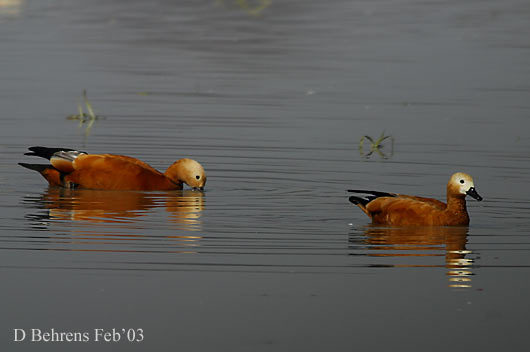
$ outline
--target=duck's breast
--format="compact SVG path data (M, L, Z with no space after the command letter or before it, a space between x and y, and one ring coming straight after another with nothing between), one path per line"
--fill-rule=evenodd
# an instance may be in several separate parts
M367 204L367 209L371 215L373 223L397 226L435 225L439 222L440 215L443 213L438 204L434 204L411 197L380 197Z

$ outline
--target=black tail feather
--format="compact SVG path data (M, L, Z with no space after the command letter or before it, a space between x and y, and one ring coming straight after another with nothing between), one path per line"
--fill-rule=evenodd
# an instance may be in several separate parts
M49 164L35 164L21 163L17 163L21 166L38 172L41 173L46 169L49 169L54 167Z
M63 151L74 151L74 149L66 148L51 148L39 146L33 146L35 147L31 147L27 148L32 152L28 152L23 155L36 156L44 158L45 158L49 160L56 152Z
M370 201L370 200L363 198L354 196L350 196L349 199L350 202L356 205L360 204L364 206Z

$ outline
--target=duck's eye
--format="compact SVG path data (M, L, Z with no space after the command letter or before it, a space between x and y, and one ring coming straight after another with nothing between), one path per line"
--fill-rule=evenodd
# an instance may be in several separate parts
M464 184L465 182L462 178L460 181L461 184Z
M198 180L201 178L198 174L196 177L197 181Z

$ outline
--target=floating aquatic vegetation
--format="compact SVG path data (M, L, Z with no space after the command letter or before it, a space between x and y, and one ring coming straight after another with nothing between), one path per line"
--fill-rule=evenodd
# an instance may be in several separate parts
M83 90L83 101L85 105L87 113L84 112L82 103L78 103L78 114L71 115L67 116L67 120L75 120L79 121L79 128L86 124L85 129L85 136L88 136L93 125L97 120L105 118L95 114L94 110L91 105L87 98L86 90Z
M390 135L385 135L385 131L383 131L379 138L375 139L367 135L365 135L360 139L359 144L359 151L361 156L365 158L369 158L375 151L381 158L387 159L393 156L394 144L394 138ZM390 139L391 143L390 153L386 154L381 150L384 147L383 142ZM370 150L367 152L364 151L364 145L366 139L370 142Z

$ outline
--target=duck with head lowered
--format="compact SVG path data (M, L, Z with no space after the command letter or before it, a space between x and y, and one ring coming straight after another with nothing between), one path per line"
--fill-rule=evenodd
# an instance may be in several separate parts
M133 157L109 154L91 154L67 148L50 148L37 146L29 148L30 152L24 154L26 155L43 157L50 160L50 164L37 164L19 163L19 165L38 172L48 181L50 185L68 188L76 188L106 190L181 190L184 183L195 189L203 190L206 183L206 174L201 164L194 160L185 158L174 162L163 174L149 165Z

